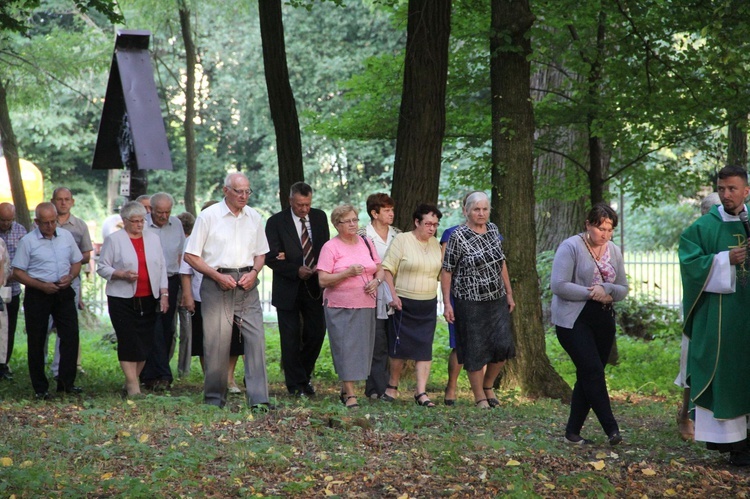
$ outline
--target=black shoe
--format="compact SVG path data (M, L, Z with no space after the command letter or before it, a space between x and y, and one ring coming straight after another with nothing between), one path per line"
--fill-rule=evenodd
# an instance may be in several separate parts
M40 401L45 400L49 400L51 397L51 395L47 392L39 392L35 394L35 399Z
M621 443L622 442L622 438L619 432L620 431L616 431L609 435L608 439L610 446L615 446Z
M309 382L302 388L302 391L305 395L310 396L314 396L316 393L314 386Z
M69 388L66 388L58 387L56 391L59 393L64 392L62 393L76 394L80 394L84 391L81 387L77 386L73 386Z
M564 443L571 445L575 445L580 446L592 444L592 441L585 439L579 435L572 434L566 432L564 439Z
M13 380L13 376L10 372L6 371L5 371L1 373L0 374L0 381L2 380L11 381Z
M264 402L266 403L253 404L250 408L252 412L262 412L266 413L277 409L277 406L268 402Z
M730 454L729 463L736 466L746 466L750 465L750 451L731 451Z
M302 398L306 396L305 392L300 388L294 388L296 389L291 389L289 390L289 394L293 397L298 398Z

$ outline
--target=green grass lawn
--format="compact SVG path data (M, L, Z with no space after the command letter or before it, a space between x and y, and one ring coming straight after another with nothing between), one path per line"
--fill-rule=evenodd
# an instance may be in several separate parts
M13 364L16 380L0 384L0 496L127 497L261 496L266 497L495 497L624 496L737 497L748 493L747 472L726 465L723 458L700 445L680 442L674 421L680 391L672 384L678 365L679 340L656 340L649 343L619 337L620 365L606 368L614 406L626 443L611 450L592 414L583 432L596 443L588 449L572 448L561 443L568 407L553 399L529 400L516 391L497 393L503 405L492 412L474 408L464 374L460 379L461 393L456 407L421 408L412 402L413 375L401 381L401 401L391 404L360 399L361 409L348 412L337 400L338 387L327 344L323 349L315 380L319 395L310 399L288 398L279 369L278 334L273 324L266 325L268 369L272 396L280 408L268 414L253 413L245 407L242 396L234 396L223 410L201 404L202 390L200 367L196 359L189 378L176 380L172 392L126 402L118 395L123 382L113 345L101 341L106 325L82 332L84 375L78 379L85 395L60 398L47 402L34 402L25 364L25 335L18 334ZM447 334L442 323L435 339L434 366L428 389L434 401L441 402L446 375ZM571 383L573 368L553 335L547 335L548 354L555 368ZM236 377L242 380L241 362Z

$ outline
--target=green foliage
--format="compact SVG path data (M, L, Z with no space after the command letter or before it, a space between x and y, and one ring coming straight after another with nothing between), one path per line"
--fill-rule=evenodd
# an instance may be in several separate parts
M663 203L657 206L649 207L640 207L628 213L626 217L625 240L625 247L630 251L676 250L681 233L699 216L700 210L695 200L685 200L679 203Z
M679 338L681 334L681 323L678 311L673 308L662 305L655 297L645 293L631 293L623 300L615 304L617 322L625 335L650 341L655 338Z

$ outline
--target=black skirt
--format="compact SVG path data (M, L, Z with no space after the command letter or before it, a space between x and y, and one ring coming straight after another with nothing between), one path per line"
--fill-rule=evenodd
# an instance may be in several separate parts
M510 314L506 297L497 300L487 301L473 301L456 298L454 308L456 332L456 347L458 362L464 365L464 369L471 372L481 370L486 364L501 362L514 358L516 354L512 332Z
M389 327L388 339L389 345L389 357L399 359L421 361L432 361L432 348L437 319L437 299L425 300L416 300L401 297L402 310L396 310L388 321Z
M157 317L157 311L158 301L152 296L137 298L124 298L107 296L108 310L117 339L117 346L118 360L126 362L140 362L146 360L153 346L155 324Z

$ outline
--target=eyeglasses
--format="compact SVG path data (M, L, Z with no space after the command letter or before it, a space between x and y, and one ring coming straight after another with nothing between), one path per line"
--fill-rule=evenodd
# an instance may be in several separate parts
M422 222L422 225L429 228L430 227L432 227L437 228L439 225L439 223L426 222Z
M354 219L345 220L341 220L340 219L339 224L356 224L360 221L359 220L358 218L352 218Z
M251 189L241 190L243 189L236 189L232 187L228 188L233 191L236 195L240 196L244 195L249 196L253 194L253 190Z
M138 225L139 224L144 224L146 220L142 219L136 219L126 218L123 220L126 220L131 223L134 224Z

